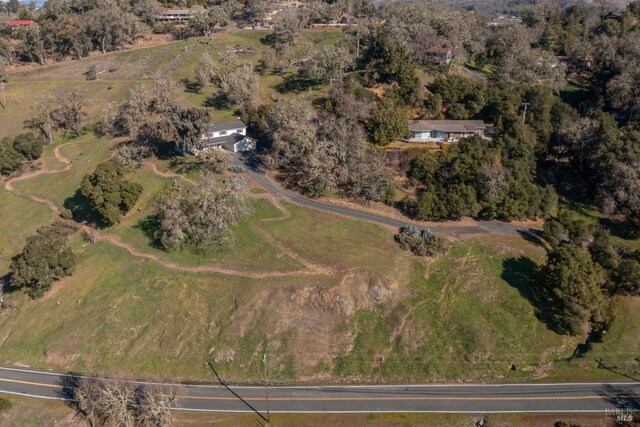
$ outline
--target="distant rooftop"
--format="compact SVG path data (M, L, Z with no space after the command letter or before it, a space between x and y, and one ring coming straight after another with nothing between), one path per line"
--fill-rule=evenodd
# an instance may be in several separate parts
M28 26L33 24L35 22L31 20L10 20L5 23L9 26Z
M414 120L409 122L409 128L413 131L431 131L454 132L473 132L486 129L485 121L479 120Z
M192 13L194 12L190 9L166 9L162 11L161 15L187 15Z

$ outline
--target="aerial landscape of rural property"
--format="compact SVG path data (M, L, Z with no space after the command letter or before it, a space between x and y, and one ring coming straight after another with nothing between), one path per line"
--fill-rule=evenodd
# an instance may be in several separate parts
M35 0L0 2L0 426L617 426L640 426L640 1L576 0Z

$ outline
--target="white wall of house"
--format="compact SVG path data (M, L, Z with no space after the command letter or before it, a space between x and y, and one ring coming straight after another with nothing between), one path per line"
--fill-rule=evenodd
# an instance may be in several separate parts
M459 139L466 137L470 137L477 134L482 136L482 131L459 133L455 134L441 131L411 131L411 136L409 140L419 142L428 142L441 143L446 141L455 142L459 141Z
M215 138L223 136L230 135L235 133L239 134L246 135L246 128L237 128L239 129L234 129L226 130L215 132L208 132L205 136L204 134L203 139L208 138Z
M234 144L233 151L234 153L247 151L251 151L256 150L257 141L255 139L251 138L246 138Z

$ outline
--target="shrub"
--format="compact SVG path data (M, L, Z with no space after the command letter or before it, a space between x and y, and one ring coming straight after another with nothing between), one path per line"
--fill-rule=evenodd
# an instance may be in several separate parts
M28 160L34 160L39 159L43 152L43 143L42 139L30 132L23 134L19 135L14 138L13 147L18 152Z
M233 173L241 174L246 172L246 168L244 166L238 165L233 165L229 167L229 171Z
M403 250L409 250L418 256L430 257L439 255L447 252L449 245L446 240L436 235L429 229L424 229L418 232L415 226L411 225L400 227L400 232L394 236L395 240Z
M11 139L6 138L0 141L0 175L9 175L17 171L21 168L24 158L14 147Z

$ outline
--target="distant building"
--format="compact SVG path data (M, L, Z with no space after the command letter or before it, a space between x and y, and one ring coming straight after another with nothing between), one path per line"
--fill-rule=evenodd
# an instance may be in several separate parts
M427 61L436 64L449 64L452 59L452 53L451 49L447 48L432 48L427 51Z
M497 16L497 17L490 21L487 25L494 28L508 26L516 24L521 24L523 23L522 19L516 16L510 15L501 14Z
M410 135L407 141L414 142L430 142L438 144L447 143L455 143L464 138L476 135L484 137L487 127L483 120L414 120L409 122Z
M202 136L202 139L206 141L206 149L212 148L223 149L234 153L255 150L257 146L257 140L247 136L246 133L247 126L241 121L234 121L215 124L211 125Z
M6 25L13 29L22 28L27 28L34 24L34 21L30 20L8 20L10 21L6 21Z
M169 9L164 11L160 15L156 16L156 21L161 22L187 22L193 17L194 13L191 9L185 9L177 10Z

